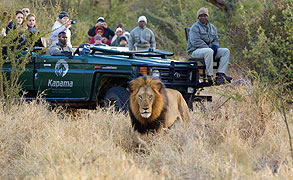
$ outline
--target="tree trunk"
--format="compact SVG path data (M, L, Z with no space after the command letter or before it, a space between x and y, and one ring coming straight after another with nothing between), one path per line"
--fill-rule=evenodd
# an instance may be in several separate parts
M225 12L228 17L232 16L231 15L230 12L232 8L230 4L225 2L224 0L205 0L208 2L214 5L220 9L221 10Z

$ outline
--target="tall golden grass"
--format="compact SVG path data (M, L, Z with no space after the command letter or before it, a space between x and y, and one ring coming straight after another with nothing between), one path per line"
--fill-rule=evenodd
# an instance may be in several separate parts
M51 110L46 102L25 102L14 105L8 111L0 101L0 179L9 179L293 179L292 166L288 136L282 114L276 110L274 101L271 101L272 96L258 85L252 85L248 88L242 85L236 85L228 87L222 86L206 89L214 95L214 101L197 105L192 112L192 121L186 126L179 123L164 133L146 137L147 145L143 151L138 149L131 135L131 126L129 116L114 112L110 109L84 110L71 111L61 108ZM293 127L292 116L292 111L287 111L291 132Z

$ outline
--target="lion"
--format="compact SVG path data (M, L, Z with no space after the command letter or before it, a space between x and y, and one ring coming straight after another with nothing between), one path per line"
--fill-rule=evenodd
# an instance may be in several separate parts
M176 120L183 121L190 121L190 115L188 106L180 92L176 90L167 88L165 86L159 79L155 79L149 76L144 76L133 80L130 83L130 97L129 112L132 124L134 130L142 134L153 132L159 132L163 129L168 128L172 126Z

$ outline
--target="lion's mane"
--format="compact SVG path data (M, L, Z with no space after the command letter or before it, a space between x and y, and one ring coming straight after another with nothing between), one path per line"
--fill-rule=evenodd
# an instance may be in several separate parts
M165 114L167 110L168 103L168 99L166 96L166 90L164 84L159 80L151 78L153 77L144 76L140 77L135 80L131 81L130 86L130 102L129 111L132 124L134 128L134 129L143 134L145 133L158 131L157 130L164 124L165 124ZM152 105L152 112L150 117L148 118L143 118L140 114L139 107L136 96L138 92L141 87L151 87L154 93L155 98Z

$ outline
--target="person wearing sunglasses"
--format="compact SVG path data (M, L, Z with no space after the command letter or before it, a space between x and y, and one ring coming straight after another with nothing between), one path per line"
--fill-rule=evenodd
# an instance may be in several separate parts
M66 34L67 33L63 31L58 34L58 42L54 44L50 47L50 55L55 56L62 56L70 54L72 55L73 51L72 47L68 46L68 38Z

